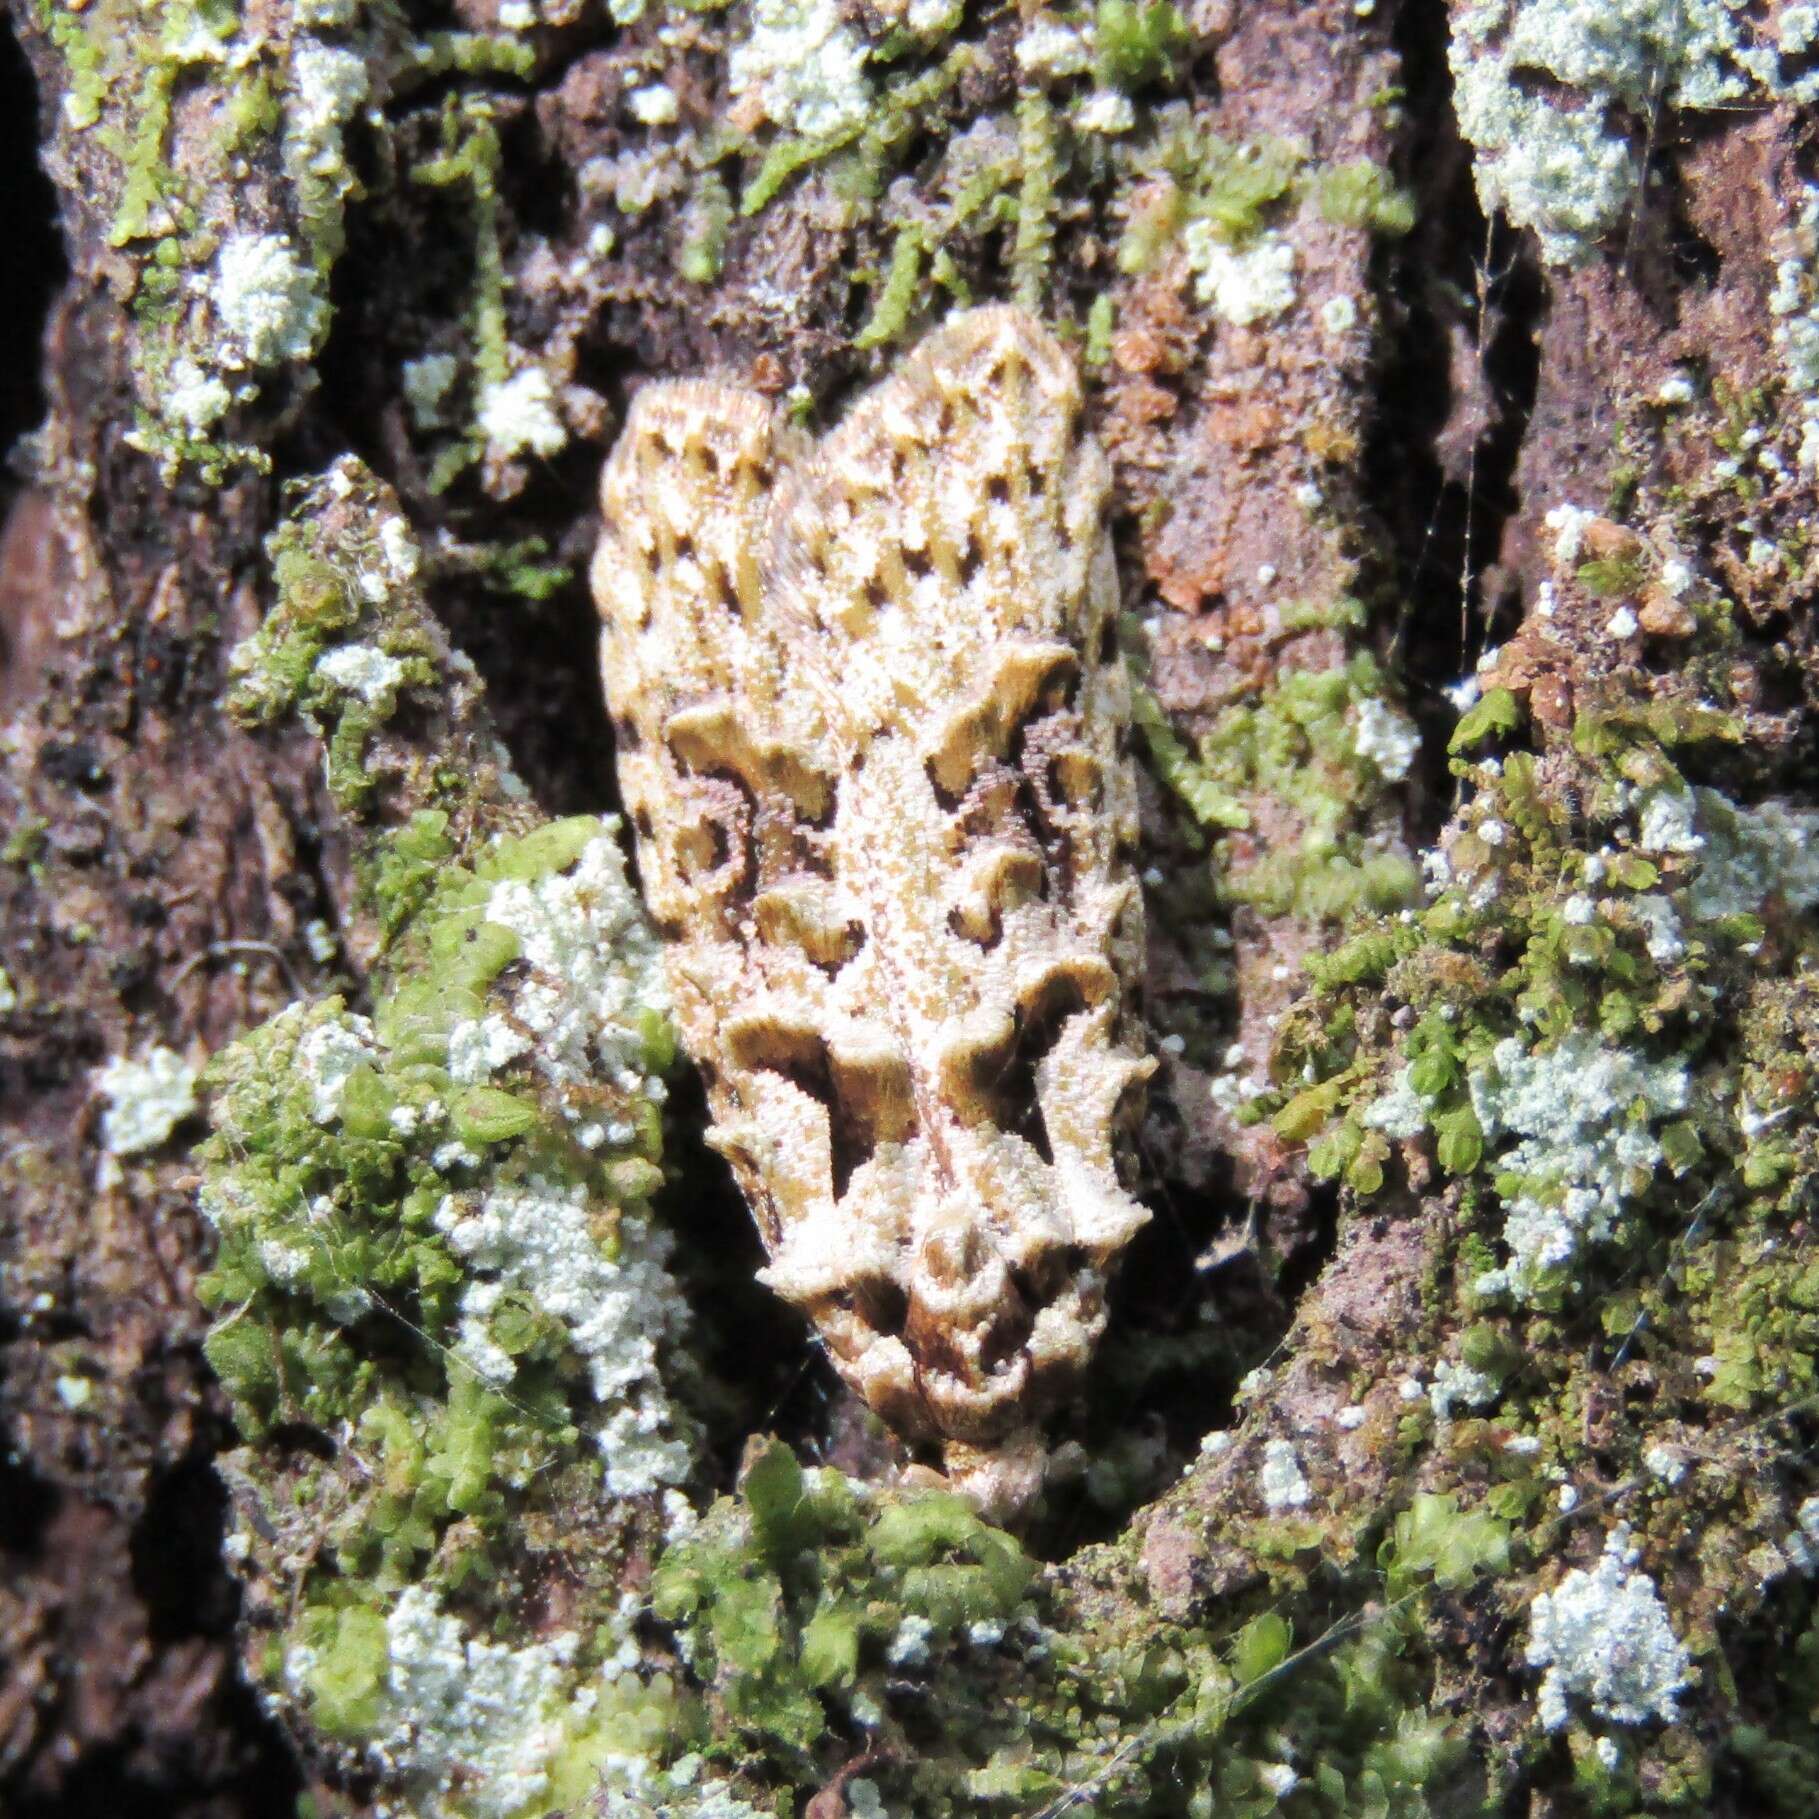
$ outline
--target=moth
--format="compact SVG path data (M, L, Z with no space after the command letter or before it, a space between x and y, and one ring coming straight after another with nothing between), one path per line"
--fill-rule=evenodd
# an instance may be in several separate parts
M1121 1151L1153 1068L1136 1035L1143 946L1128 676L1115 644L1119 589L1108 525L1110 465L1083 425L1080 383L1066 350L1026 311L998 305L953 315L816 442L750 390L708 379L653 384L639 392L601 479L604 527L592 568L620 781L652 917L665 939L677 1022L712 1106L711 1140L737 1176L770 1259L761 1279L812 1318L844 1380L915 1450L939 1451L948 1480L999 1517L1024 1511L1043 1480L1043 1417L1076 1390L1106 1321L1107 1277L1147 1214L1120 1180Z

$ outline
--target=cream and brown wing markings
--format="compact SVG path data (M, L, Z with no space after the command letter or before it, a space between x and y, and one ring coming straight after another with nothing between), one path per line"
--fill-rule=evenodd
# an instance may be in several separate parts
M1062 347L1023 311L995 306L958 316L931 336L817 445L788 432L757 394L702 381L651 386L640 394L602 480L605 529L593 571L624 799L636 829L650 911L666 936L682 1036L708 1083L716 1143L732 1164L764 1236L770 1285L811 1314L852 1387L911 1442L940 1444L950 1476L994 1510L1014 1510L1040 1482L1042 1416L1076 1386L1104 1323L1104 1287L1118 1253L1147 1216L1118 1181L1116 1149L1151 1067L1132 1043L1142 944L1127 676L1112 644L1119 594L1107 530L1108 464L1081 427L1078 379Z

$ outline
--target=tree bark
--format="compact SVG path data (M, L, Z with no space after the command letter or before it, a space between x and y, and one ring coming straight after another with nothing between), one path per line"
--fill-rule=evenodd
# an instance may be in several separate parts
M12 0L61 247L23 225L6 392L22 435L1 490L0 1402L0 1785L8 1811L333 1812L1804 1812L1813 1780L1816 1065L1814 485L1819 469L1819 237L1807 10L1346 3L1048 8L474 0ZM606 814L616 802L586 581L599 461L643 382L725 373L817 426L955 306L1013 298L1073 347L1116 479L1126 654L1138 673L1155 1085L1140 1152L1152 1228L1131 1252L1089 1390L1054 1435L1073 1471L1020 1538L894 1483L894 1446L749 1276L762 1259L666 1034ZM595 1079L578 1078L532 996L587 992ZM449 1049L492 1017L524 1038L493 1075L463 1075ZM573 1235L563 1279L525 1257L526 1227ZM579 927L601 957L538 958ZM585 1299L626 1306L591 1340Z

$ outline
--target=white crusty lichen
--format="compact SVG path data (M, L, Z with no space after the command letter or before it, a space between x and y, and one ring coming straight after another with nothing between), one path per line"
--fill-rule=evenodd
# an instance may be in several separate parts
M1317 317L1324 333L1336 337L1346 335L1356 326L1358 319L1358 308L1353 298L1343 293L1328 297L1320 306Z
M886 1659L891 1666L901 1669L911 1669L926 1666L930 1658L930 1642L936 1628L929 1618L910 1612L902 1618L895 1633L886 1648Z
M1197 297L1225 321L1241 326L1274 317L1289 308L1295 299L1293 245L1280 233L1265 232L1239 248L1228 244L1210 220L1190 220L1182 234L1182 245L1194 276Z
M587 1718L591 1700L577 1685L572 1665L579 1639L566 1631L520 1648L487 1640L442 1608L433 1589L419 1583L403 1590L386 1619L386 1665L381 1735L372 1753L382 1766L401 1777L431 1812L460 1811L484 1819L504 1819L527 1808L549 1789L551 1765ZM306 1659L292 1663L292 1671L310 1666ZM458 1808L448 1801L459 1790Z
M1819 905L1819 811L1775 798L1748 809L1703 786L1663 785L1647 792L1639 804L1638 843L1645 852L1697 856L1698 870L1682 893L1687 912L1698 922L1758 913L1771 894L1792 910L1807 911Z
M1788 1532L1782 1539L1782 1550L1798 1571L1809 1576L1819 1570L1819 1495L1804 1499L1796 1512L1797 1528Z
M729 86L735 96L750 96L767 118L781 128L811 138L832 137L863 123L872 105L871 89L864 72L869 46L844 19L836 0L754 0L749 37L734 46L729 57Z
M1128 132L1136 125L1136 111L1129 97L1117 89L1097 89L1083 99L1073 111L1072 118L1077 130L1112 135Z
M556 411L554 389L549 376L541 367L530 364L503 380L482 386L475 421L493 459L506 459L527 453L548 458L563 449L569 435Z
M628 1708L616 1705L616 1688L637 1688L641 1650L632 1629L642 1605L629 1595L593 1630L587 1658L582 1634L563 1628L530 1640L509 1641L486 1633L447 1606L438 1587L423 1581L403 1588L374 1629L380 1671L363 1753L388 1790L374 1812L413 1819L517 1819L583 1804L582 1789L592 1789L601 1812L691 1815L691 1819L762 1819L762 1815L709 1775L699 1753L674 1754L639 1711L635 1689ZM283 1677L292 1695L307 1701L337 1675L337 1664L317 1646L295 1642L284 1654Z
M375 1063L379 1057L372 1040L372 1025L367 1018L343 1012L339 1017L326 1017L314 1023L297 1043L297 1061L310 1090L312 1116L318 1124L329 1125L339 1117L347 1081L358 1068ZM276 1032L289 1022L293 1027L304 1022L309 1014L302 1004L294 1004L281 1013L271 1026Z
M233 396L220 377L206 371L192 359L180 357L173 361L166 376L166 384L160 396L160 411L166 422L196 435L204 433L227 412Z
M1774 97L1806 103L1819 96L1819 76L1783 74L1781 55L1802 55L1807 39L1799 18L1776 40L1731 0L1478 0L1454 8L1449 52L1460 128L1475 150L1478 188L1486 205L1535 230L1549 261L1575 262L1623 221L1641 182L1641 140L1635 124L1652 121L1663 107L1713 109Z
M1500 1391L1499 1380L1483 1371L1463 1362L1445 1361L1436 1366L1428 1392L1429 1402L1437 1421L1444 1423L1451 1420L1455 1408L1473 1408L1485 1406L1495 1401Z
M459 1082L474 1083L525 1054L589 1145L627 1142L633 1131L609 1126L594 1130L594 1085L604 1080L622 1092L661 1100L663 1083L643 1070L649 1015L669 1004L660 948L625 871L613 825L584 848L571 868L532 881L510 878L495 883L487 899L484 919L516 935L523 969L508 983L509 1010L458 1022L449 1037L449 1067Z
M376 646L353 644L336 647L324 653L315 666L315 674L340 691L350 694L368 705L385 707L392 701L404 675L404 664Z
M1027 73L1061 77L1082 74L1091 67L1094 53L1090 32L1042 12L1025 27L1016 44L1015 55L1019 68Z
M633 89L627 96L628 109L639 124L653 126L673 124L679 118L679 102L674 89L665 83L652 83Z
M1360 1118L1366 1127L1380 1131L1387 1136L1402 1140L1416 1138L1428 1127L1431 1101L1418 1091L1413 1084L1411 1067L1405 1065L1393 1076L1387 1089L1364 1108Z
M1545 527L1554 534L1552 553L1557 563L1570 567L1578 563L1582 555L1585 535L1590 526L1597 521L1597 513L1568 503L1563 503L1549 508L1544 518Z
M1635 1567L1640 1555L1622 1526L1611 1533L1596 1568L1571 1570L1553 1591L1539 1594L1531 1603L1527 1665L1546 1670L1538 1695L1538 1715L1548 1731L1565 1727L1573 1698L1585 1699L1595 1717L1632 1726L1676 1718L1676 1697L1689 1683L1690 1657L1670 1626L1667 1610L1652 1579Z
M370 83L364 58L342 47L305 40L294 48L290 61L292 96L286 112L285 163L294 181L309 177L343 191L353 187L352 172L347 170L342 141L343 128L369 97Z
M220 363L228 368L272 366L309 357L327 324L328 310L312 268L296 254L288 236L280 234L239 234L226 239L216 257L211 296L221 324L232 344L220 349Z
M1420 750L1420 733L1414 723L1390 703L1378 697L1365 696L1356 703L1353 731L1354 748L1359 756L1371 763L1386 782L1397 782L1405 778Z
M446 403L460 371L460 360L451 353L436 352L404 363L401 373L402 389L415 426L421 430L433 428L443 423Z
M197 1071L171 1048L156 1044L136 1057L120 1056L99 1069L94 1076L94 1088L105 1102L101 1123L102 1146L112 1156L139 1154L162 1146L179 1123L197 1110Z
M608 1222L597 1216L583 1187L539 1178L523 1185L446 1196L434 1222L474 1273L464 1291L457 1353L492 1384L509 1383L516 1367L490 1326L504 1290L512 1290L563 1325L569 1343L587 1362L593 1398L606 1413L592 1432L605 1466L607 1490L617 1497L644 1495L683 1481L694 1463L685 1422L663 1386L662 1354L682 1334L687 1312L666 1265L674 1246L670 1234L633 1207L620 1208Z
M1312 1493L1293 1444L1285 1439L1273 1438L1265 1442L1263 1462L1258 1473L1258 1491L1266 1509L1273 1515L1303 1507L1310 1501Z
M1519 1300L1529 1299L1588 1243L1608 1239L1626 1202L1647 1188L1663 1158L1653 1122L1685 1109L1690 1092L1685 1064L1649 1059L1576 1030L1546 1050L1530 1051L1518 1038L1504 1038L1468 1077L1473 1108L1487 1142L1512 1135L1519 1140L1496 1158L1496 1169L1506 1191L1503 1239L1510 1253L1508 1265L1477 1278L1480 1294L1507 1292Z

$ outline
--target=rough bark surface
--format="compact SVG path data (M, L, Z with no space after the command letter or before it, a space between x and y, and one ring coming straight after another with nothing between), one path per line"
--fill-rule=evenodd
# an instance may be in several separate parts
M342 1812L1036 1813L1804 1811L1819 1766L1813 1088L1818 1072L1819 217L1808 8L1630 7L1581 60L1566 5L1101 3L1095 11L902 4L11 0L11 241L0 585L0 1806L18 1815ZM630 958L614 1079L577 1079L528 996L548 972L529 920L481 966L509 895L586 874L589 915L622 888L593 816L615 806L585 580L598 466L641 383L724 374L821 424L954 306L1013 298L1068 340L1115 477L1125 653L1138 679L1155 1086L1142 1146L1152 1224L1130 1252L1092 1381L1052 1437L1078 1468L1017 1540L892 1484L893 1444L748 1276L761 1260L686 1077L673 1077ZM593 1354L487 1225L497 1193L548 1198L649 1290L640 1316ZM386 1615L416 1597L476 1681L517 1671L563 1741L505 1762L487 1721L422 1693ZM331 1025L363 1071L352 1111L273 1107ZM474 1258L518 1317L500 1402L474 1390ZM333 1214L332 1285L287 1258L277 1183ZM523 1042L491 1075L449 1057L487 1013ZM588 1417L635 1391L643 1425L617 1454ZM601 1385L648 1341L648 1380Z

